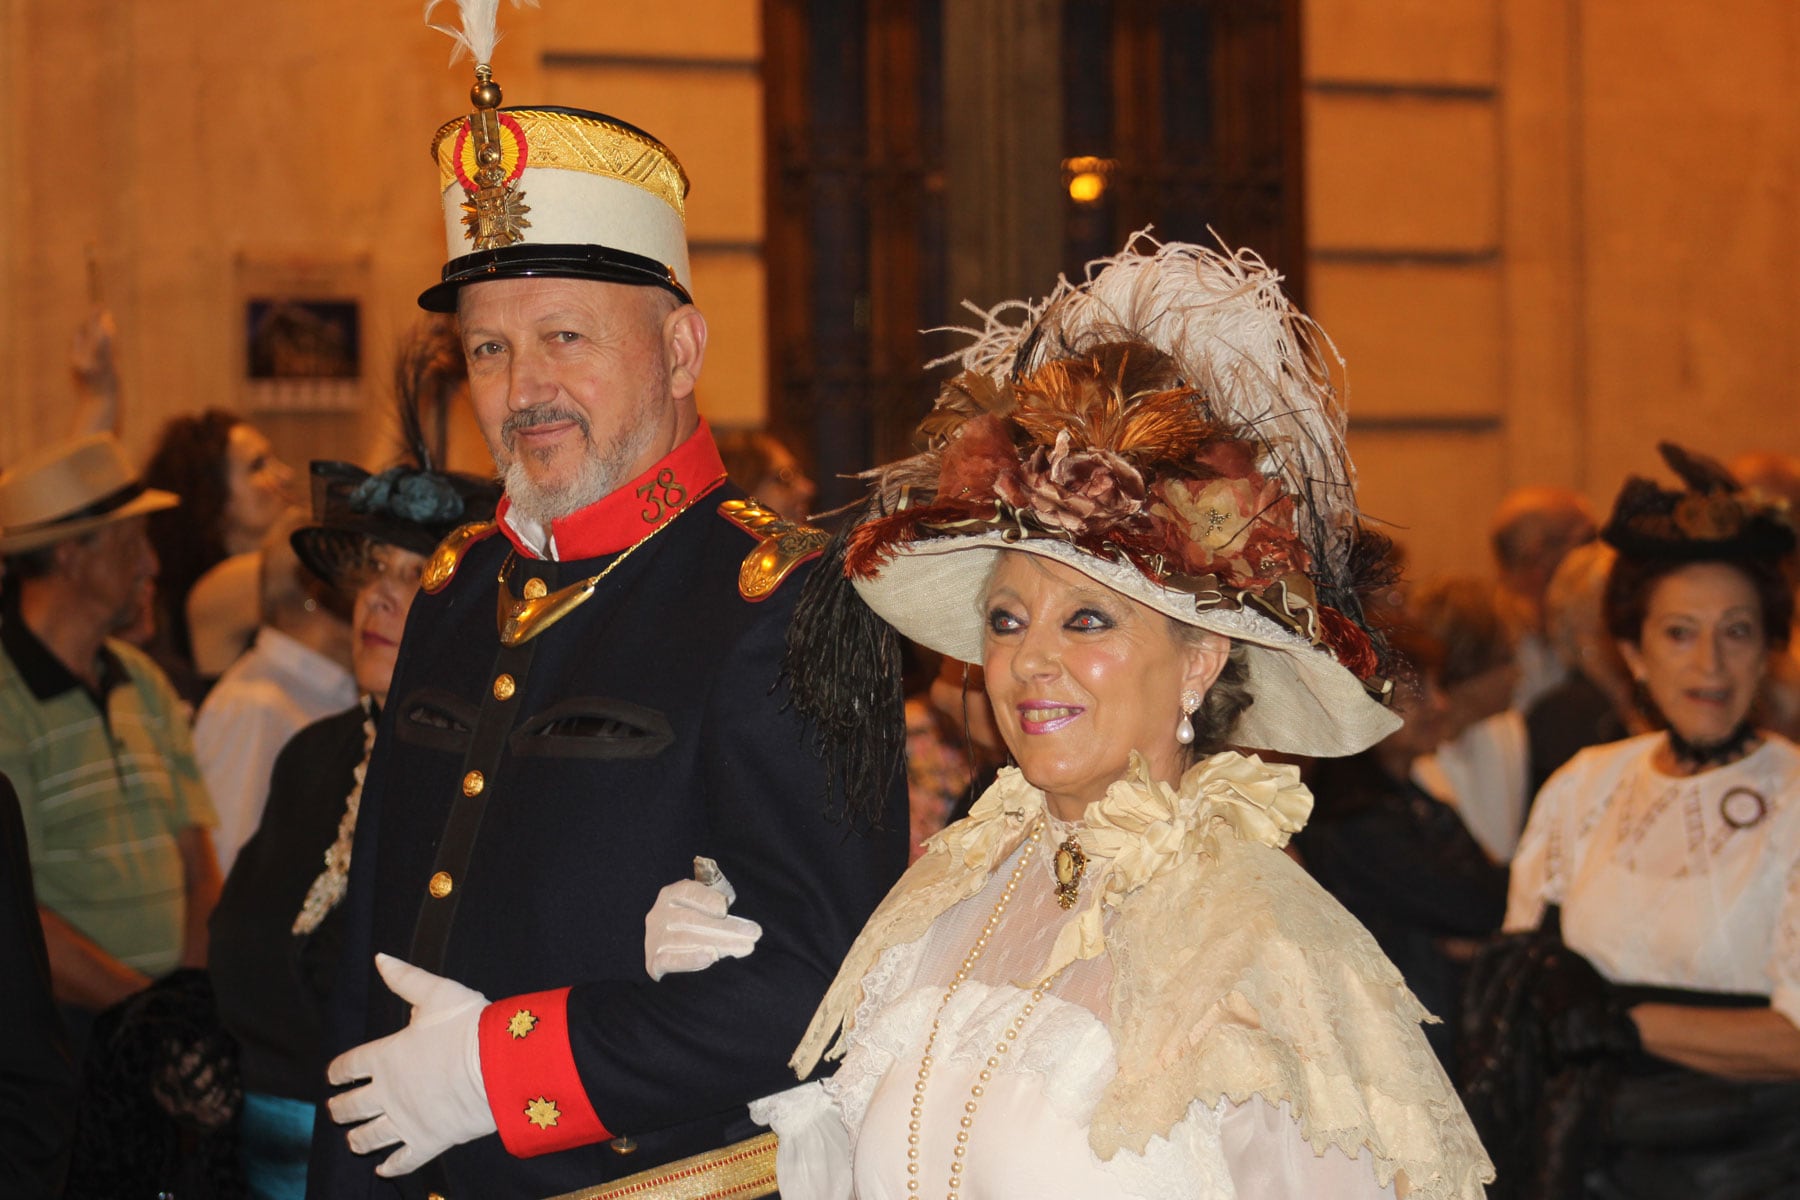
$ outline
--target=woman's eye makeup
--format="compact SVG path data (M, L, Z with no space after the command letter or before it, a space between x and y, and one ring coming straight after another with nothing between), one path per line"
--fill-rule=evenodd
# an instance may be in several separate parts
M1095 608L1085 607L1074 612L1065 623L1065 627L1077 631L1097 631L1111 628L1114 623L1108 615Z
M1012 613L1001 607L990 608L987 619L989 631L996 634L1012 632L1018 629L1021 624L1018 618Z

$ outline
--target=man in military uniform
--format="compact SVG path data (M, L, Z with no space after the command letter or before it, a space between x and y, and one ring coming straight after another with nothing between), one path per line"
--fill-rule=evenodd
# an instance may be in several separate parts
M687 182L670 151L644 133L598 113L506 108L482 65L472 113L436 136L453 258L421 305L458 313L474 409L507 484L496 522L455 533L430 562L409 622L361 802L346 905L347 949L336 1001L331 1116L350 1130L320 1122L309 1196L604 1197L623 1178L634 1196L771 1194L773 1141L747 1118L746 1101L794 1086L785 1062L854 935L906 861L904 795L896 785L878 834L829 809L826 774L778 685L786 624L820 533L782 523L731 487L693 394L706 348L706 322L690 302L682 212ZM694 874L698 855L714 861L737 891L734 913L762 927L755 953L653 982L645 970L646 916L664 883Z

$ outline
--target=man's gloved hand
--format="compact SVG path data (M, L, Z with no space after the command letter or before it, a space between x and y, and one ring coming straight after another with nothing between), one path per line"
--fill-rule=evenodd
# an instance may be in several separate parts
M696 880L681 880L664 887L646 918L645 955L646 972L656 981L668 974L703 970L725 957L747 957L763 932L759 923L729 915L729 908L736 898L735 889L710 859L696 859Z
M346 1132L350 1149L360 1155L398 1144L399 1148L376 1167L376 1174L387 1178L408 1174L453 1146L496 1131L481 1075L478 1034L479 1019L489 1000L482 993L380 953L374 961L389 990L413 1006L408 1027L345 1052L328 1065L328 1080L335 1086L366 1079L366 1085L330 1098L328 1105L333 1120L341 1124L364 1122Z

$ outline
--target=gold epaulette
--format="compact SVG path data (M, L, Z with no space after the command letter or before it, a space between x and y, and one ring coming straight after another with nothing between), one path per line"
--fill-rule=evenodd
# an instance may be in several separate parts
M718 507L720 515L758 539L758 544L742 563L739 575L739 594L747 601L759 601L772 594L799 564L822 553L830 537L824 530L787 521L753 499L727 500Z
M496 521L466 523L447 535L432 554L421 576L420 586L427 594L435 594L448 585L456 573L462 559L472 546L499 531Z

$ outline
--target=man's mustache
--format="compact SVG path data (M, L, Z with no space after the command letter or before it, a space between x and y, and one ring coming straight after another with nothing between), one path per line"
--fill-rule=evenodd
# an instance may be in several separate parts
M545 405L519 411L505 419L500 428L500 435L503 446L510 452L513 447L514 437L518 431L544 425L566 422L575 423L586 439L590 433L590 423L586 416L578 409Z

